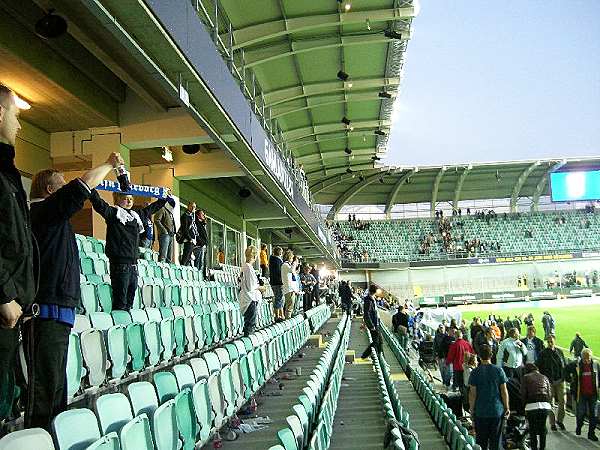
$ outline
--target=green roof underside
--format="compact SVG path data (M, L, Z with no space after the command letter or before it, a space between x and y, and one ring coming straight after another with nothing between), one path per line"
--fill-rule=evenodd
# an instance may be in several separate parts
M275 137L303 165L311 184L336 173L335 167L374 168L373 156L384 154L388 138L375 135L374 130L389 132L391 110L400 82L400 75L414 11L412 1L386 0L353 0L349 12L343 7L347 3L333 0L308 1L290 0L257 0L251 1L221 0L220 5L232 25L235 64L240 71L245 69L247 76L253 72L262 90L267 108L266 117L270 117L280 132ZM227 21L222 21L220 35L225 42L229 37ZM384 30L394 30L402 35L402 39L389 39L384 34ZM340 69L348 74L350 78L345 82L337 79ZM392 95L392 99L381 99L378 94L385 91ZM341 122L343 117L350 118L352 129ZM347 147L353 150L352 159L343 150ZM210 10L209 1L204 1L205 6Z

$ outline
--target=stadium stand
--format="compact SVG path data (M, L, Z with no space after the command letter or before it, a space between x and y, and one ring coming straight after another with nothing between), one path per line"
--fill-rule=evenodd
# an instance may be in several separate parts
M431 260L470 256L488 256L517 253L522 254L592 250L597 250L600 246L600 215L582 210L573 211L543 212L500 215L490 218L479 218L473 215L456 216L447 218L451 226L450 232L453 244L453 250L445 250L439 226L439 219L409 219L382 221L370 221L367 229L357 229L348 221L339 221L335 223L334 228L338 237L338 247L347 247L345 259L362 261L364 252L368 254L366 261L391 262L402 262L418 260ZM427 252L420 252L422 240L431 233L434 239L431 246ZM477 248L473 251L465 248L465 242L470 242L477 240L484 244L484 249ZM496 250L498 243L500 250Z

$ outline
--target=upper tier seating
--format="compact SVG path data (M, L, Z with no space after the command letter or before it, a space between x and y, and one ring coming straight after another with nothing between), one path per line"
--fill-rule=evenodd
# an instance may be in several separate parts
M464 242L477 239L485 243L499 243L500 251L494 250L476 251L477 256L490 256L519 253L524 254L566 251L597 250L600 246L600 214L579 210L569 211L543 212L499 215L488 220L472 216L448 217L452 225L451 234L456 247L461 248ZM335 224L343 235L350 238L346 244L351 250L349 259L358 260L351 256L356 248L361 255L366 251L368 255L368 261L389 262L399 262L442 259L466 254L459 251L448 254L444 248L438 227L438 220L426 218L377 221L370 221L367 230L357 230L347 221L340 221ZM419 254L420 244L429 232L438 240L432 244L428 254ZM531 237L526 236L531 232Z

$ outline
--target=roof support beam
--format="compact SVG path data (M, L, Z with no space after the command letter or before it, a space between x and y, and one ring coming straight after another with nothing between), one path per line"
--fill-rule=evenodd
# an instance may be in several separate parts
M453 209L456 210L458 209L458 203L460 199L460 196L464 182L467 176L471 169L470 166L465 168L464 169L457 182L457 184L455 190L453 202Z
M529 175L539 164L537 161L523 170L513 188L510 203L510 212L512 213L516 212L516 207L520 192Z
M430 216L434 218L437 199L438 197L439 187L441 180L446 169L445 165L444 167L441 168L436 176L433 187L431 202L430 209Z
M349 46L385 44L389 43L390 39L381 33L366 35L354 35L337 38L333 41L330 36L297 41L293 41L290 43L279 43L266 47L253 50L247 50L244 54L245 62L244 66L248 69L283 58L289 57L314 51ZM409 39L410 35L408 32L403 35L402 39Z
M402 175L398 180L390 193L387 200L385 209L385 213L388 218L390 217L391 211L395 203L398 194L401 188L409 178L409 177L415 173L415 169L412 169Z
M372 183L379 178L385 174L383 173L377 173L366 177L363 181L359 181L356 183L339 197L333 205L327 216L328 220L333 220L335 216L344 205L363 189Z
M359 24L364 24L368 19L371 24L382 22L403 20L414 17L416 15L414 6L389 9L363 11L351 11L342 15L332 14L305 16L274 21L248 26L234 31L234 50L253 45L278 37L295 33L342 25Z
M532 200L531 209L532 213L538 211L539 204L539 200L546 187L548 178L549 178L549 174L563 166L565 164L562 162L558 162L550 167L542 176L536 186Z
M275 90L264 94L265 107L272 107L276 105L301 98L326 94L330 94L348 89L347 82L336 80L316 83L306 84L302 86L296 86ZM400 83L400 77L384 77L380 78L352 79L353 85L351 89L355 91L367 89L377 89L389 86L397 87Z
M375 101L382 101L378 96L378 92L375 91L371 92L346 93L345 97L337 98L331 100L326 98L326 100L320 102L308 100L312 98L307 96L307 106L281 106L272 108L272 118L275 119L303 111L307 109L312 109L341 103L352 102ZM392 95L391 99L392 101L396 98L397 94L396 92L388 92ZM324 97L316 97L315 100L317 100Z
M374 147L369 147L367 148L353 149L351 155L347 155L344 150L328 151L322 153L323 159L334 159L346 157L350 157L355 156L356 158L363 157L372 157L376 150ZM298 156L295 158L297 162L303 163L305 167L310 164L315 163L314 159L319 160L319 154L311 153L306 155Z
M349 137L371 137L375 136L373 130L356 130L351 132L347 131L321 134L314 138L303 140L296 141L291 145L288 146L292 151L306 146L313 145L317 143L327 142L339 140L345 140Z
M334 132L346 131L347 126L341 122L336 122L298 128L289 130L283 133L283 140L288 143L312 136ZM378 128L389 128L391 125L391 120L369 120L365 121L353 121L351 126L355 129L362 129L369 128L373 129Z
M341 173L338 171L346 171L348 167L348 163L343 165L341 165L330 167L324 169L314 170L305 172L308 177L322 172L326 175L331 175L337 173ZM365 168L370 169L374 169L372 160L368 165L368 167L361 167L366 165L364 164L354 165L354 166L350 163L351 168L356 171Z

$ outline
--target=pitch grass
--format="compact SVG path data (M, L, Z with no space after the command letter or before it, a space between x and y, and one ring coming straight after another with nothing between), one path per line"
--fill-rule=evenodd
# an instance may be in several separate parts
M491 314L495 314L504 320L508 314L512 319L516 314L520 317L532 313L535 319L534 324L536 327L538 337L543 338L543 329L541 320L544 311L547 310L551 313L555 320L556 328L557 345L568 350L571 342L575 336L575 332L579 332L596 357L600 356L600 305L588 306L578 306L554 308L542 308L494 309L492 304L489 309L478 311L462 311L462 316L469 325L473 317L478 316L485 320ZM521 329L525 334L525 325Z

